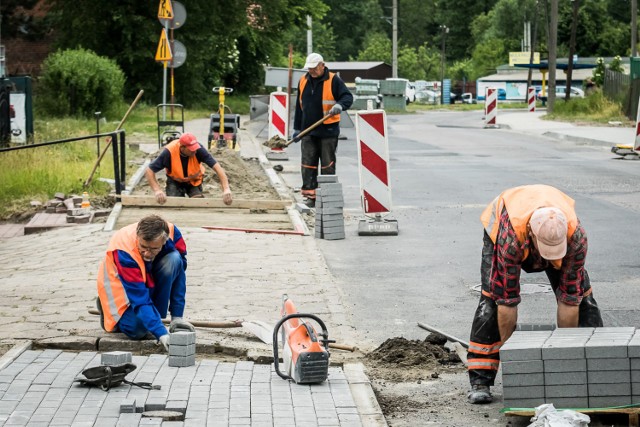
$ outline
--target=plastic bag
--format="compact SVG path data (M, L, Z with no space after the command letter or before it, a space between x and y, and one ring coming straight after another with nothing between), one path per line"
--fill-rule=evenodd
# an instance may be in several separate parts
M572 410L557 410L553 404L543 404L535 408L535 416L531 418L532 423L527 427L585 427L589 425L590 421L590 417L586 415Z

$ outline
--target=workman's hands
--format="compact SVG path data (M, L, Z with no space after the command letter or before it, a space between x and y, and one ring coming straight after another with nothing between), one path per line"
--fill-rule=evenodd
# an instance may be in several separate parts
M167 200L167 197L165 193L161 190L158 190L154 193L156 201L160 204L164 204Z
M174 317L171 321L169 328L170 334L179 331L184 331L195 332L195 329L193 325L185 320L181 317Z
M233 200L231 191L230 189L226 189L223 193L223 201L225 205L231 205Z
M332 108L329 110L328 115L332 116L337 115L339 115L342 111L342 107L340 104L336 103L337 104L334 104Z
M159 339L159 343L163 345L164 349L168 352L169 352L169 334L164 334L166 335L162 335Z
M298 137L300 133L300 131L298 130L294 130L293 135L292 133L292 138L293 142L297 142L300 141L300 138Z

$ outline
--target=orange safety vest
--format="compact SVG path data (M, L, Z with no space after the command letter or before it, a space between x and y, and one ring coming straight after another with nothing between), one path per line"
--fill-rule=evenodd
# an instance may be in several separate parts
M329 110L336 104L336 100L333 96L332 89L332 81L335 75L333 72L329 72L329 78L323 82L322 103L322 108L325 115L328 114ZM299 87L299 98L300 106L302 109L302 95L305 87L307 83L307 77L305 76L300 80ZM328 124L336 123L340 121L340 116L341 115L337 114L326 119L323 123Z
M171 171L166 170L167 175L181 182L181 180L186 178L183 171L180 150L180 144L179 140L175 140L164 147L171 153ZM190 157L189 156L187 171L189 177L199 172L201 173L198 178L190 180L190 184L194 186L199 186L202 182L205 170L204 165L200 164L195 155Z
M119 276L114 258L116 250L122 250L129 254L136 262L142 274L143 282L146 282L146 270L144 261L138 249L138 240L136 231L138 223L134 223L123 228L114 234L110 241L104 260L100 264L97 279L97 288L104 316L104 328L109 332L113 331L123 314L130 305L129 299ZM169 228L169 238L173 241L174 233L174 225L168 222Z
M544 207L554 207L560 209L566 217L568 227L567 238L571 237L577 228L578 222L574 207L575 201L571 198L556 188L546 185L525 185L504 191L487 206L481 215L481 220L487 233L495 245L498 233L499 220L503 207L506 207L510 222L520 243L524 244L528 232L527 227L530 217L536 209ZM525 250L523 259L527 258L529 250Z

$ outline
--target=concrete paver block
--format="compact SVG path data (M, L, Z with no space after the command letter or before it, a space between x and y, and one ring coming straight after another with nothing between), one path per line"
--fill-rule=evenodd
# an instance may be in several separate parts
M196 332L178 331L180 332L175 332L170 334L169 343L175 345L182 345L184 346L196 343Z
M631 396L631 386L629 381L625 383L609 384L589 384L589 397L614 396L625 396L623 395Z
M587 369L590 371L611 371L630 370L630 358L610 358L596 359L592 358L586 360L587 364Z
M503 386L508 387L538 386L543 386L545 385L543 373L532 373L528 374L524 374L508 375L503 374L502 377L503 382Z
M545 393L544 386L540 385L541 386L517 386L513 387L509 386L503 386L503 398L511 400L512 399L523 399L527 398L544 399Z
M553 403L555 408L585 408L589 407L589 397L569 397L565 398L557 397L552 399L547 399L547 403Z
M195 355L196 351L196 347L195 344L183 345L169 344L169 356L186 356Z
M589 397L589 408L603 408L615 406L631 405L631 396L609 396Z
M587 384L587 372L583 371L577 372L562 372L556 373L550 372L551 373L544 372L544 385L562 385Z
M568 360L545 360L543 361L545 373L562 372L587 371L587 359L570 359Z
M583 384L579 385L559 385L545 386L545 393L546 399L551 401L550 398L567 397L586 397L590 394L588 394L587 384Z
M172 367L189 367L195 365L195 354L185 356L176 356L170 355L169 358L168 365Z
M525 398L523 399L503 399L503 406L506 408L534 408L546 402L543 398Z
M588 384L608 384L623 383L627 383L631 381L630 370L624 371L588 371L587 374L588 380Z
M116 351L111 352L103 353L101 355L101 364L109 366L119 365L132 362L132 352Z

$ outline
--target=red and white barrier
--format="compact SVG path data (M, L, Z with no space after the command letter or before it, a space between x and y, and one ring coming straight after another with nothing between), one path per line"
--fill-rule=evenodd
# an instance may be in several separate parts
M277 136L285 140L288 138L288 97L286 92L272 92L270 95L268 117L269 117L268 138L270 139Z
M640 151L640 103L639 106L636 121L635 131L634 150L636 151ZM640 102L640 97L639 99L639 104Z
M535 112L536 110L536 105L535 88L533 87L528 87L528 111L531 112Z
M496 123L497 115L497 106L498 102L497 95L497 89L487 87L485 91L485 102L484 106L485 112L485 121L484 128L494 128L498 127Z
M383 214L391 212L391 196L388 143L386 114L384 110L361 110L356 113L356 135L358 143L359 173L362 205L365 215L372 214Z

